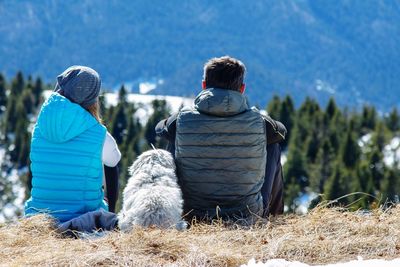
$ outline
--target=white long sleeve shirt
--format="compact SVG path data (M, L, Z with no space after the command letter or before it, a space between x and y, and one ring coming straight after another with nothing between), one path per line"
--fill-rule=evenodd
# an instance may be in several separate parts
M121 158L121 154L118 148L118 146L115 140L108 131L107 131L104 144L103 146L102 155L102 160L103 164L109 167L114 167L117 165Z

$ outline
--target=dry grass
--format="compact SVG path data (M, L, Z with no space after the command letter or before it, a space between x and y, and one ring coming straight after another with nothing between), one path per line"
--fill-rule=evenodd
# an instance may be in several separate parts
M113 232L101 238L90 240L63 238L55 232L50 221L41 215L12 224L0 226L0 265L14 266L27 265L60 265L91 266L95 265L154 266L164 265L177 266L236 266L246 263L252 258L265 261L272 258L281 258L301 261L310 264L319 264L353 260L359 255L366 259L376 258L391 259L400 257L400 205L385 212L377 210L367 215L331 209L317 209L304 216L289 215L273 218L269 223L248 229L232 226L227 227L220 224L209 225L199 224L184 232L172 230L144 229L137 229L129 234Z

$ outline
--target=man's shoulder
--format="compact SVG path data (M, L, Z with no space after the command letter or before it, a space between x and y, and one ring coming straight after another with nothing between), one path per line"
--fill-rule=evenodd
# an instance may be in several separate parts
M266 125L267 132L267 136L268 144L279 143L285 140L287 132L287 130L283 123L274 119L266 113L265 114L261 113L260 113L264 120Z
M278 143L283 141L286 138L287 130L283 123L279 121L274 119L269 115L267 111L263 110L259 110L259 109L255 107L251 107L252 111L259 114L259 115L264 121L266 127L267 135L267 140L268 144Z
M265 110L261 110L258 108L254 106L253 106L249 108L249 112L250 111L255 114L261 118L266 122L272 124L274 124L275 120L272 119Z
M196 110L191 106L184 106L176 113L178 114L188 112L192 112Z

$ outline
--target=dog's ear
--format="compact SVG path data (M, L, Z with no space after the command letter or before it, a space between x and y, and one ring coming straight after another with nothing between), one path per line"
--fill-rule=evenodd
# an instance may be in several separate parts
M128 170L129 170L130 175L132 175L138 170L143 168L143 165L149 164L152 160L152 156L153 156L151 151L147 151L143 153L134 161L134 162Z
M170 152L167 151L162 149L158 149L157 152L159 161L164 167L168 168L172 168L175 170L176 168L173 156Z
M136 172L135 171L140 169L144 163L141 156L139 156L133 163L129 168L128 170L130 175L132 175Z

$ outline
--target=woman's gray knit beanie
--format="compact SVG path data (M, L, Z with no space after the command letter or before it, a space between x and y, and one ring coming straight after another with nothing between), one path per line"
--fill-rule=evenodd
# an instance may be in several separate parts
M85 108L88 107L96 102L100 92L101 82L99 74L94 70L88 67L84 66L71 66L62 73L57 77L57 83L54 91L58 92L67 98L71 101L80 105Z

